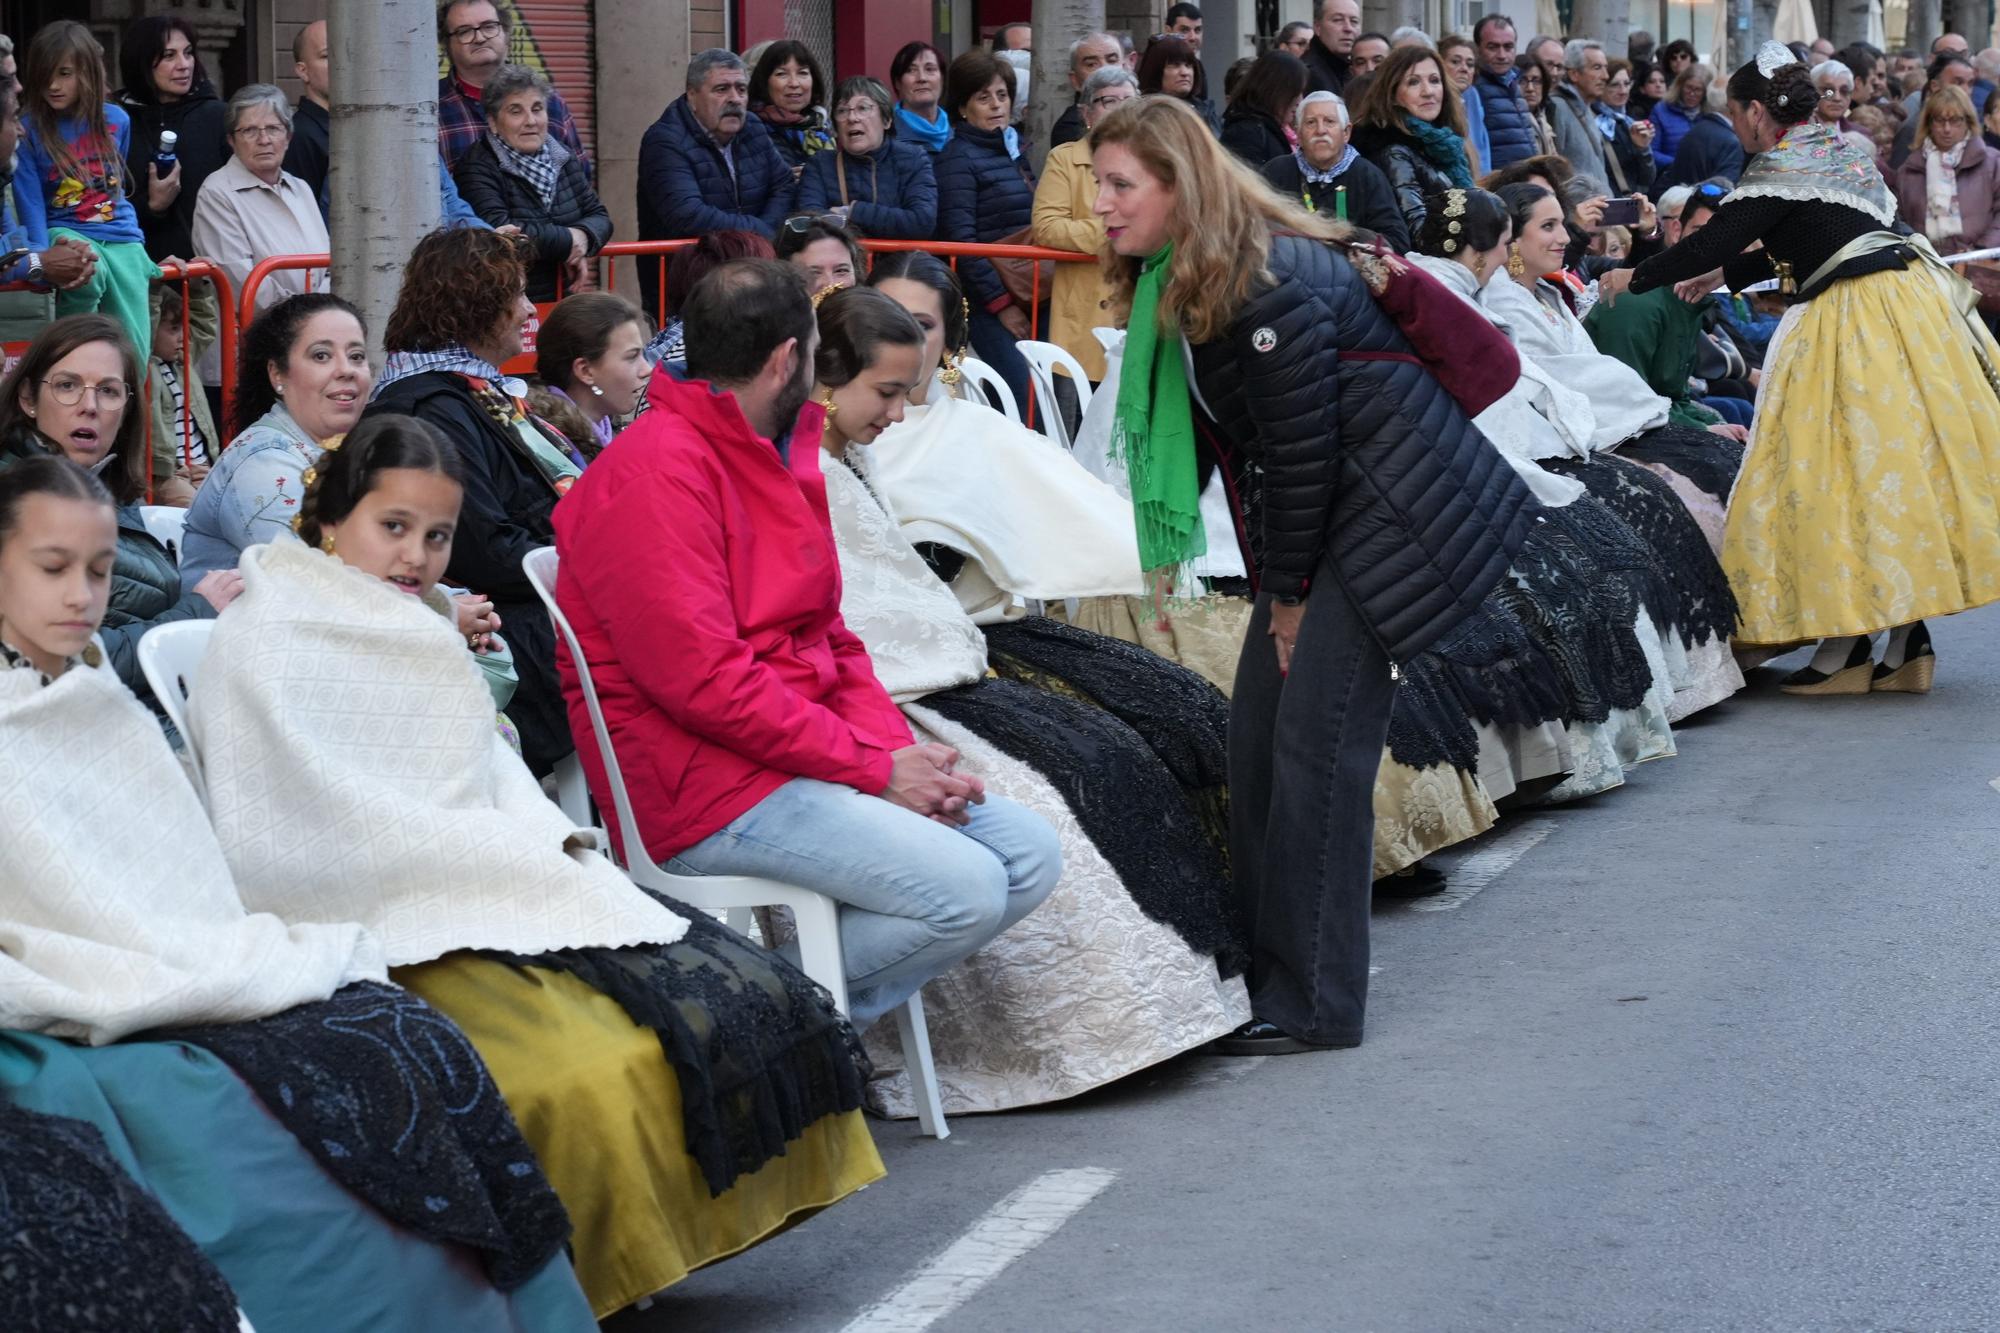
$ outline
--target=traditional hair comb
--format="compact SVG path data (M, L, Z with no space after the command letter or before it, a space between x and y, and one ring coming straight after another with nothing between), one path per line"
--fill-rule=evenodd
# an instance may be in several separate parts
M1798 62L1796 56L1788 46L1775 40L1768 40L1756 51L1755 62L1759 74L1768 80L1784 67Z
M817 312L822 303L837 291L844 290L851 284L836 283L822 289L811 297L812 308Z
M1462 232L1462 224L1457 220L1466 213L1467 192L1463 189L1453 188L1445 192L1446 205L1443 214L1447 221L1447 236L1442 245L1443 252L1448 255L1453 254L1460 243L1454 238Z

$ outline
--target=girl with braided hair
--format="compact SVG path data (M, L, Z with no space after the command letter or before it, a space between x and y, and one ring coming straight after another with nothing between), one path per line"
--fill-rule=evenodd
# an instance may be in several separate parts
M1786 677L1783 689L1797 694L1926 693L1936 661L1923 620L2000 601L2000 347L1977 317L1976 293L1941 261L1925 238L1894 232L1895 204L1873 161L1813 114L1819 98L1809 71L1784 46L1769 43L1728 81L1728 108L1738 139L1755 157L1706 227L1632 270L1616 270L1599 280L1604 300L1673 283L1682 299L1697 300L1726 282L1733 291L1774 276L1792 305L1771 344L1745 465L1731 498L1722 559L1743 611L1739 642L1778 648L1819 641L1812 663ZM1881 662L1873 661L1872 636L1889 630Z

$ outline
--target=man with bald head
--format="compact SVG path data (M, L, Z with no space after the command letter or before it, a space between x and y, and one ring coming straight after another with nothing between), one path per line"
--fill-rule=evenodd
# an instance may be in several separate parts
M319 198L328 173L330 157L330 98L328 33L326 20L317 20L301 30L293 42L294 70L302 86L302 94L294 110L291 140L281 169L305 182L314 198Z
M1304 59L1308 72L1308 90L1332 92L1342 96L1353 74L1352 57L1355 44L1362 32L1361 11L1357 0L1313 0L1313 37Z
M1080 139L1085 131L1080 98L1085 82L1098 68L1122 62L1123 50L1116 37L1102 32L1092 32L1076 40L1070 46L1069 79L1072 89L1072 101L1055 123L1051 132L1050 144L1051 148Z

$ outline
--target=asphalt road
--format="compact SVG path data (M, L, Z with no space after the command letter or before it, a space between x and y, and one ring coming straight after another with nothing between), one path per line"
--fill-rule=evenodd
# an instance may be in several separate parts
M1936 623L1940 685L1929 698L1788 699L1764 669L1746 693L1680 729L1680 756L1641 767L1624 788L1561 810L1519 814L1461 854L1520 858L1453 911L1378 910L1369 1040L1357 1051L1241 1061L1194 1055L1056 1108L956 1120L948 1142L920 1139L911 1123L875 1123L889 1178L792 1232L686 1282L610 1329L1002 1333L1024 1330L1968 1330L2000 1328L2000 1010L1995 984L2000 888L2000 609Z

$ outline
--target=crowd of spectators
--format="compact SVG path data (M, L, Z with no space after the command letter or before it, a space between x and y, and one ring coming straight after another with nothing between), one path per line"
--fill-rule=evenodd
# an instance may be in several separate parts
M1026 802L961 771L944 723L879 678L873 643L841 620L844 557L824 541L829 499L797 476L824 445L841 465L911 412L934 425L973 357L1028 403L1028 340L1055 342L1097 386L1113 373L1104 333L1127 313L1099 264L869 255L864 240L1029 245L1096 255L1108 246L1091 133L1136 97L1183 102L1250 188L1450 271L1498 312L1550 325L1542 360L1590 367L1607 420L1635 374L1680 424L1740 439L1755 410L1771 313L1722 294L1682 307L1669 291L1594 312L1593 280L1699 232L1745 167L1714 70L1687 44L1526 36L1496 13L1462 33L1366 32L1357 0L1321 0L1210 92L1200 7L1180 0L1150 34L1085 32L1068 41L1067 101L1041 145L1023 119L1026 23L954 55L913 39L882 69L835 80L803 41L698 52L638 148L636 240L690 243L639 265L638 303L595 289L613 218L573 114L545 74L515 61L510 12L489 0L445 0L437 12L440 226L409 257L376 367L361 314L316 270L280 271L259 286L224 416L212 284L159 284L161 266L206 259L237 289L271 256L327 253L334 139L326 23L308 25L293 44L299 100L268 84L216 89L186 21L147 16L123 33L117 77L87 26L61 19L0 50L0 113L9 279L46 298L52 317L0 394L0 477L60 455L96 478L35 474L41 493L108 507L97 636L115 678L155 709L136 646L153 627L221 616L259 576L282 581L300 533L356 571L426 599L416 635L450 624L504 713L503 748L456 771L494 815L515 776L548 779L579 760L601 807L610 790L573 658L527 561L545 547L564 552L556 590L597 680L647 853L683 872L807 881L841 904L854 1020L864 1028L1053 899L1071 844ZM1902 223L1948 253L2000 244L2000 54L1946 33L1924 55L1818 44L1809 52L1819 121L1878 156ZM975 643L994 629L970 587L1007 560L912 538L910 559L949 586L940 634ZM1054 505L1081 482L1034 457L1027 490ZM149 530L141 503L187 508L177 545ZM969 426L1020 449L1020 431L977 400ZM353 742L385 773L403 760L373 731ZM532 381L508 373L540 308ZM860 464L848 500L896 507ZM1452 213L1483 188L1478 246ZM1219 701L1189 674L1190 716L1208 717ZM846 1050L820 1070L833 1085L860 1077ZM650 924L631 950L672 943L649 898ZM1045 600L1025 584L985 589L1001 604ZM716 1035L717 1049L753 1042L750 1022ZM1196 948L1208 984L1228 944ZM558 840L559 857L596 867L588 847ZM1085 595L1145 597L1110 577ZM822 1107L829 1120L857 1105L851 1088ZM702 1263L755 1240L717 1238Z

